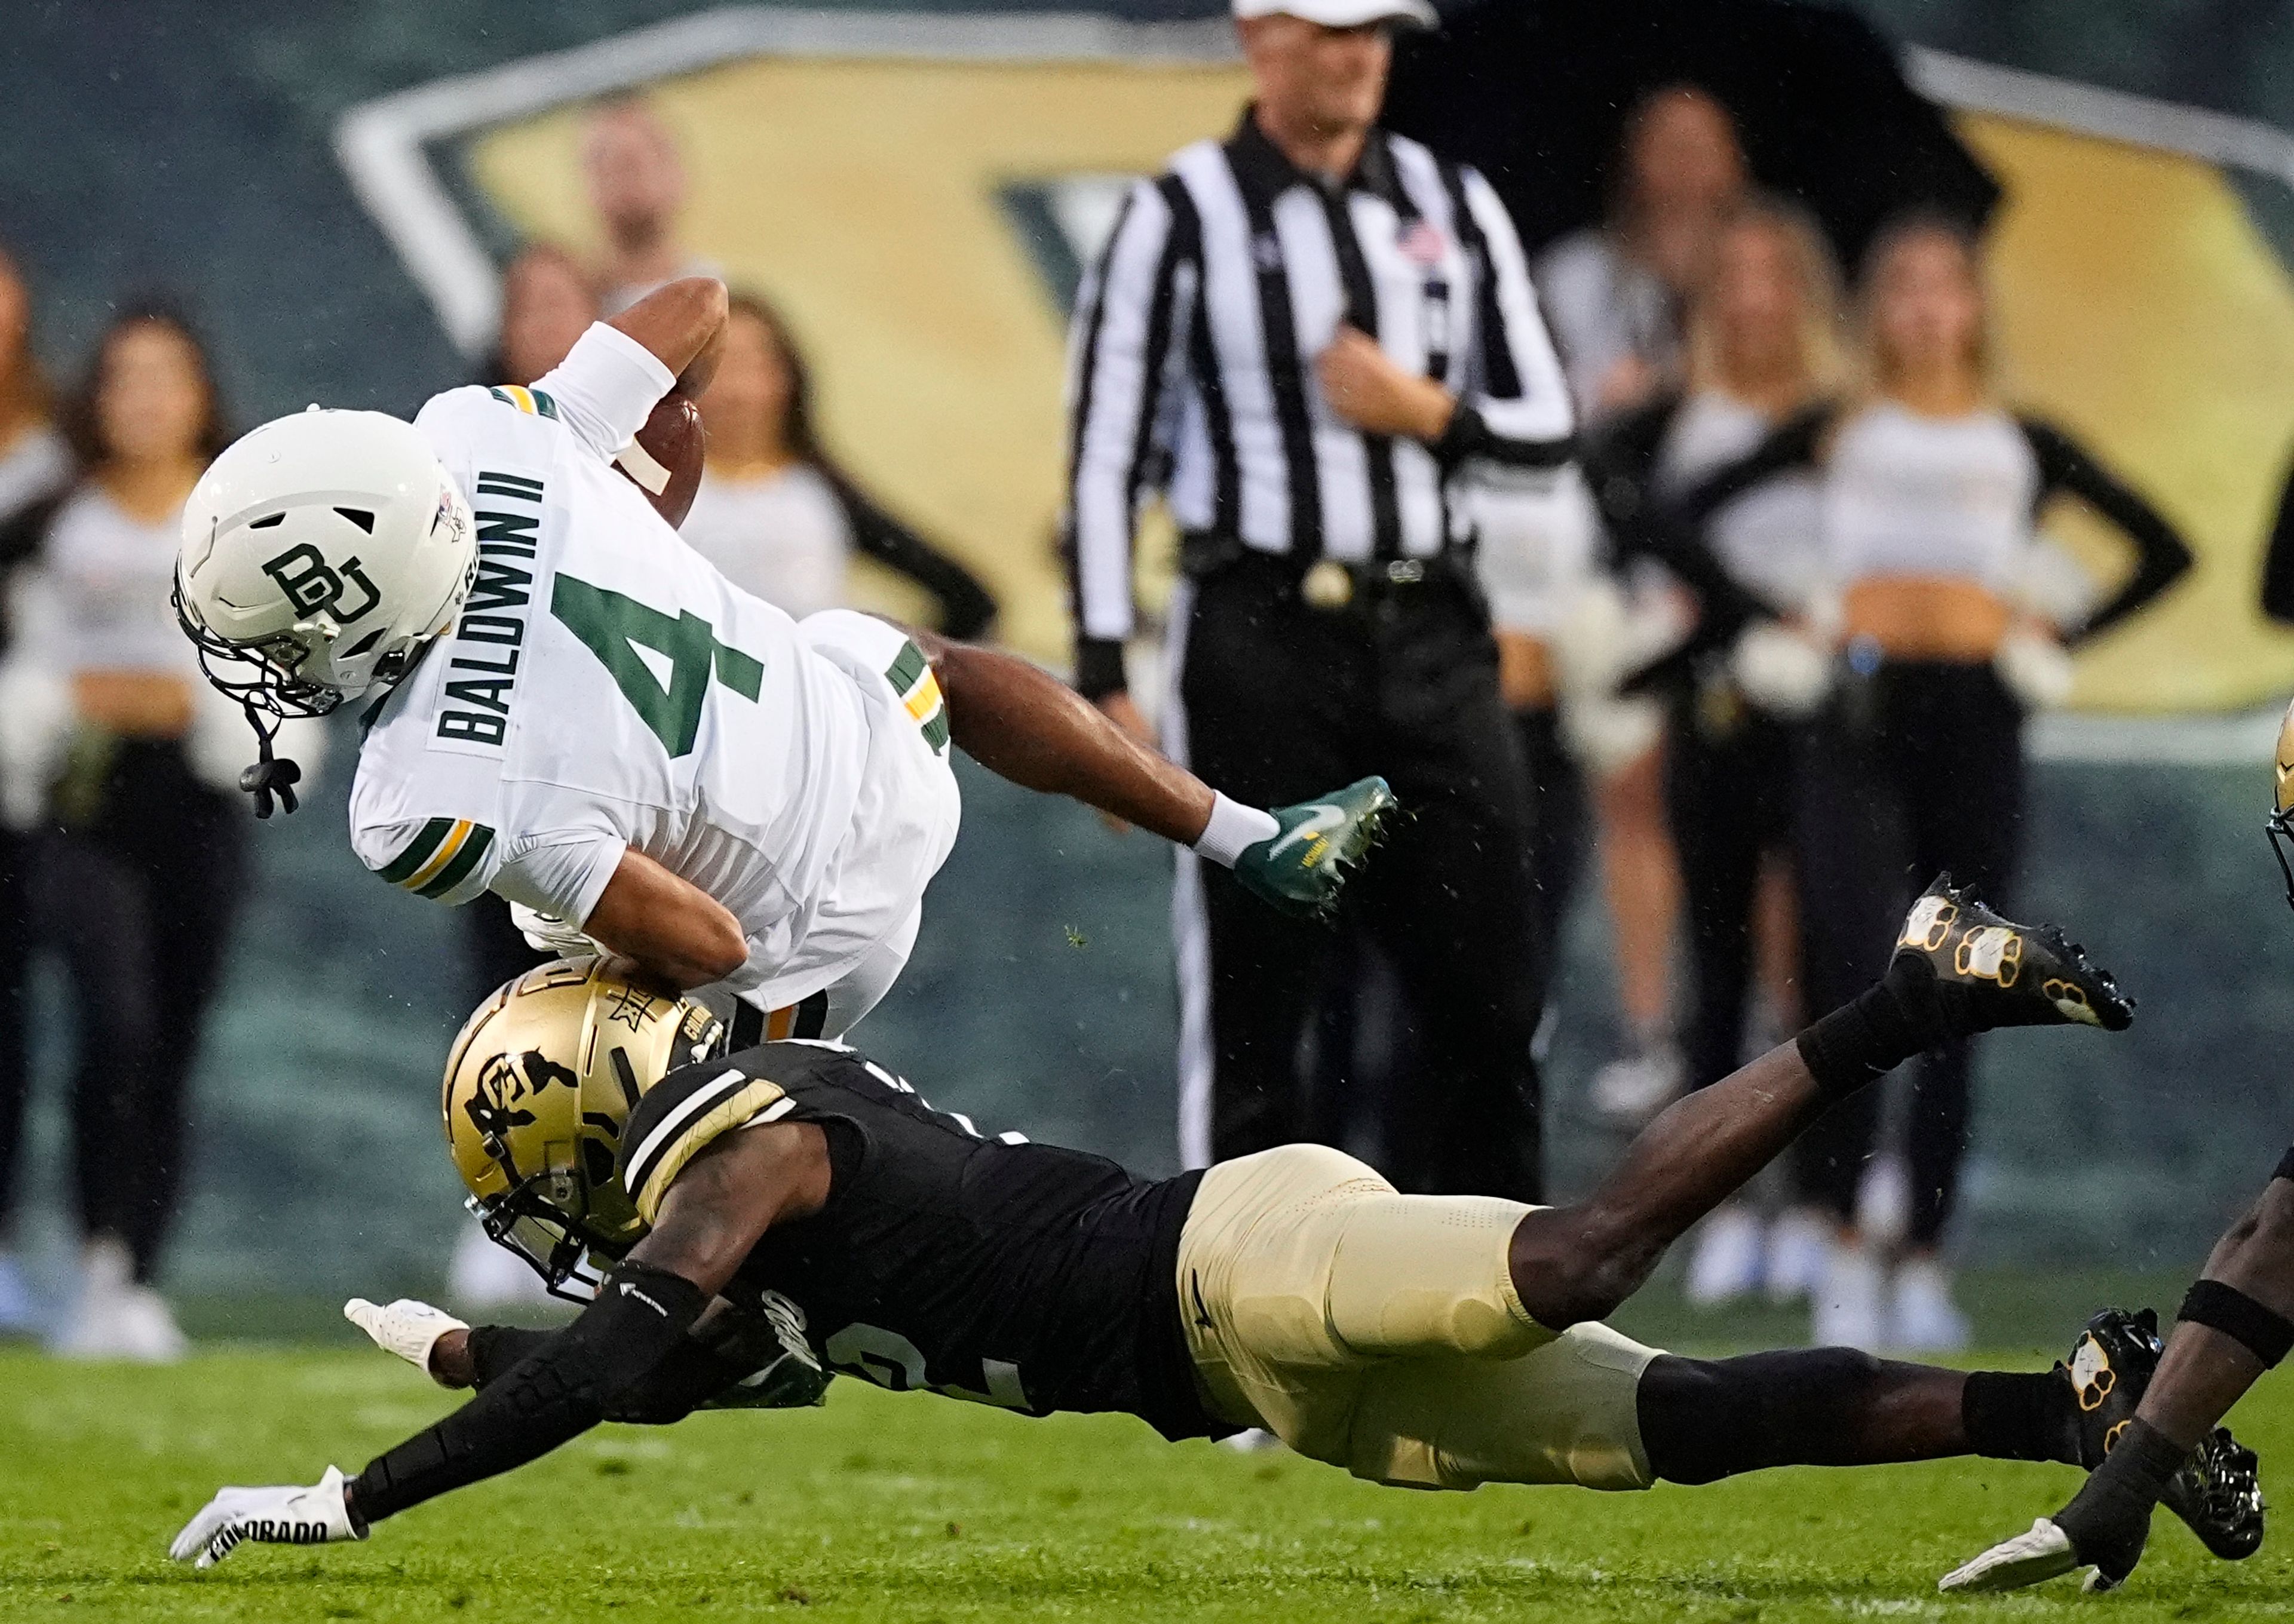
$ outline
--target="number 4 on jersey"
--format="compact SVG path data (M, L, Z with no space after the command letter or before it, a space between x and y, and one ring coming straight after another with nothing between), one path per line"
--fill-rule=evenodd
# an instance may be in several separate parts
M672 616L627 596L559 573L554 580L550 612L598 657L645 724L660 739L673 759L689 754L693 749L711 676L741 696L754 702L760 696L764 668L755 658L718 642L711 623L688 611ZM665 688L637 651L642 647L664 656L670 663L670 679Z

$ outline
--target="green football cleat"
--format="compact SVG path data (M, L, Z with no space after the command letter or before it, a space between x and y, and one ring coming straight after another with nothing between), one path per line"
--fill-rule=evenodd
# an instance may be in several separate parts
M1233 872L1245 889L1281 912L1306 917L1326 914L1334 906L1346 879L1346 871L1362 861L1377 838L1383 817L1396 803L1385 779L1372 775L1314 800L1272 809L1280 828L1275 835L1247 848L1237 859Z
M2084 951L2052 927L2028 927L2006 920L1986 905L1971 888L1955 888L1944 873L1918 898L1908 916L1894 951L1898 967L1909 958L1925 963L1940 993L1954 1005L1954 1026L1962 1034L2013 1026L2084 1024L2117 1033L2132 1023L2134 1005L2109 973L2090 963Z

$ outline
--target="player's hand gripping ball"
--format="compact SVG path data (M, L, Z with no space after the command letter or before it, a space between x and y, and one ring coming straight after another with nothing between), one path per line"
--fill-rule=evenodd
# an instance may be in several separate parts
M693 504L702 474L706 436L699 409L689 397L673 393L662 398L633 441L616 454L615 467L644 492L655 509L672 528L680 526Z

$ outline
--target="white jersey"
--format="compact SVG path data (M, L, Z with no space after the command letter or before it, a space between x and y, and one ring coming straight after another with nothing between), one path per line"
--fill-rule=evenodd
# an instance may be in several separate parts
M353 845L367 865L402 888L454 905L488 890L578 923L588 918L627 848L639 850L718 900L741 921L752 957L726 987L771 1011L827 988L913 922L923 889L954 841L959 808L937 687L919 652L896 627L844 612L803 622L736 588L684 542L610 462L674 380L643 346L601 323L532 389L465 387L433 397L415 420L469 500L478 530L478 579L454 626L370 714L349 808Z

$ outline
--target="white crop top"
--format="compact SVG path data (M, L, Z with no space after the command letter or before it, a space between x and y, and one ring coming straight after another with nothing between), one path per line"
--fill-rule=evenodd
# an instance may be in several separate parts
M1839 585L1879 576L1925 575L1968 578L2004 595L2012 590L2027 568L2041 474L2029 439L2015 419L1994 408L1949 420L1924 417L1883 400L1848 418L1837 431L1826 465L1822 499L1827 560Z
M35 502L63 488L72 471L72 457L61 435L52 427L41 426L24 434L0 458L0 519L13 516Z
M845 512L827 480L810 466L796 464L761 478L733 479L706 471L679 534L736 586L772 604L797 620L846 604L848 562L853 541Z
M1778 609L1801 610L1822 588L1826 576L1822 506L1818 480L1810 471L1795 471L1767 480L1721 506L1706 523L1704 533L1712 552L1732 580ZM1708 388L1687 398L1673 416L1657 453L1654 483L1660 497L1675 499L1711 473L1746 458L1761 444L1774 426L1762 412L1733 396Z
M47 668L65 676L96 670L142 672L200 680L194 646L177 626L169 596L181 535L181 508L150 524L126 514L101 487L86 483L67 498L50 525L43 549L20 589L19 634Z
M1462 484L1460 494L1478 537L1477 568L1493 621L1500 628L1550 640L1570 618L1580 596L1597 577L1598 521L1592 499L1576 464L1554 470L1480 468Z

